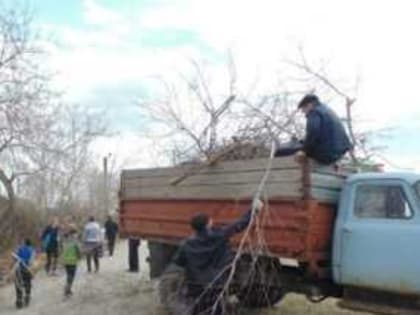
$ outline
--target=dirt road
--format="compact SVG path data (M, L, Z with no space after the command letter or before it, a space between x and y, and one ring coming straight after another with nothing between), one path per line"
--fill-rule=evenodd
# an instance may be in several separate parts
M29 308L17 311L14 307L14 286L9 286L0 289L0 315L102 315L166 315L165 311L158 305L153 289L154 285L148 278L148 268L143 258L141 262L142 273L136 274L126 272L127 266L127 253L125 243L121 241L116 250L116 254L113 258L105 257L101 260L101 271L97 274L88 274L82 261L75 281L74 296L67 300L63 299L63 288L65 279L63 271L58 277L48 277L41 271L36 277L33 283L33 293L32 302ZM326 314L335 315L362 315L364 314L340 310L334 305L336 301L330 300L319 305L314 305L306 302L303 298L291 295L286 298L278 307L261 311L243 311L241 315L299 315L303 314L310 315L322 315ZM143 244L141 253L145 253L145 248Z

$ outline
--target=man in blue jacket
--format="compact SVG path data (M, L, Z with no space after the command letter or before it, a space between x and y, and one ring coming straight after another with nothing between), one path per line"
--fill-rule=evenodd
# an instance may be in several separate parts
M298 153L298 156L305 155L313 159L322 164L327 165L333 164L343 157L345 153L351 150L352 146L344 127L338 116L328 107L320 102L317 96L312 94L308 94L300 101L298 107L305 115L307 120L306 125L306 135L304 140L298 144L295 140L293 147L289 146L282 148L276 152L276 156L283 156Z
M57 218L54 218L50 224L45 228L41 236L43 248L45 250L47 257L47 262L45 267L47 274L52 275L56 275L57 262L59 255L59 223Z
M231 224L221 228L212 228L212 221L207 214L200 213L194 216L191 221L191 226L195 233L185 241L175 256L174 262L185 269L188 295L194 299L195 306L193 310L193 315L200 314L204 311L212 308L217 300L228 277L233 256L229 241L231 237L245 230L251 222L253 212L251 209L238 220ZM263 203L257 198L252 205L256 215L263 207ZM211 315L219 315L223 314L223 310L219 300L219 304L215 306L215 312Z

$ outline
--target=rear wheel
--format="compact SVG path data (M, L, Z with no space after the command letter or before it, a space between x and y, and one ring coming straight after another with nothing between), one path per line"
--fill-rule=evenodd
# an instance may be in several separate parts
M279 303L286 293L280 281L281 266L278 260L270 258L260 258L254 263L250 257L245 257L242 261L240 281L238 296L239 300L243 306L250 308L268 307Z
M162 274L170 263L172 259L173 255L174 255L178 248L177 246L158 242L148 241L149 254L150 278L156 278L162 275Z
M182 314L188 314L191 307L191 303L187 299L184 293L183 287L185 278L184 270L174 264L170 264L161 275L157 284L157 289L161 305L164 307L169 314L177 315Z
M269 287L265 285L259 284L255 284L246 288L246 290L242 291L239 296L239 299L242 305L249 308L253 308L268 307L273 306L280 302L284 296L284 293L282 289L277 287Z

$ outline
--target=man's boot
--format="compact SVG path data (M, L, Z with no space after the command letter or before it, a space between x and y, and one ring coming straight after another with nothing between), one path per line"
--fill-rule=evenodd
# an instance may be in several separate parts
M29 295L26 295L24 301L24 305L25 307L29 306L30 302L30 298L31 299Z
M66 284L64 292L65 297L70 297L72 294L71 289L69 284Z
M23 308L23 303L21 299L17 300L16 301L16 308L19 309Z

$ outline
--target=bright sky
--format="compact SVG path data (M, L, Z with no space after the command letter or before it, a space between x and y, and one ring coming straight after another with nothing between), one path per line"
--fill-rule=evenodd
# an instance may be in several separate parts
M53 41L49 46L51 67L58 72L56 83L67 92L65 98L78 103L107 108L112 118L114 128L121 133L114 145L105 148L98 144L98 151L119 151L128 166L147 165L151 160L146 157L144 143L136 137L143 123L132 100L148 93L146 82L155 76L182 71L189 58L209 59L216 65L221 64L229 49L235 57L241 84L245 85L259 77L264 82L276 75L284 56L293 59L298 46L302 44L311 60L330 60L330 71L338 81L353 81L357 76L361 77L357 110L371 127L395 127L393 138L386 141L389 146L387 156L398 165L420 169L420 143L417 139L420 129L420 94L417 89L420 66L420 44L418 40L420 4L415 1L375 1L295 0L291 1L265 0L207 0L76 0L68 1L46 0L33 0L37 22Z

